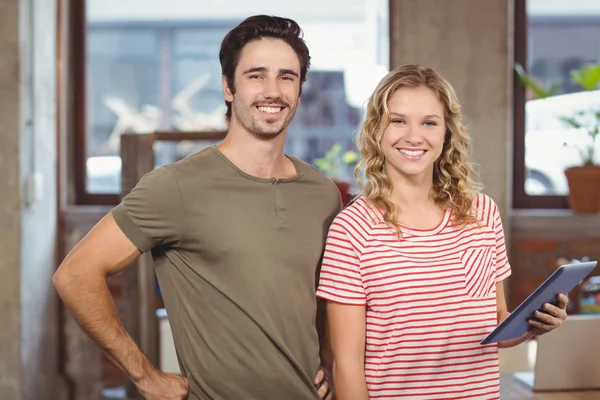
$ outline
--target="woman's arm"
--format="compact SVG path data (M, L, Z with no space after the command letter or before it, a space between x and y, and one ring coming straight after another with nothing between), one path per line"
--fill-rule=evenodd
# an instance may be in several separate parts
M498 325L507 318L510 314L507 309L504 289L503 282L496 283L497 314L497 323ZM507 348L516 346L530 339L535 336L531 332L527 332L527 333L518 338L502 341L498 343L499 348Z
M366 331L366 306L346 305L329 301L327 305L327 323L333 356L333 374L334 386L337 400L369 400L364 368L364 362Z

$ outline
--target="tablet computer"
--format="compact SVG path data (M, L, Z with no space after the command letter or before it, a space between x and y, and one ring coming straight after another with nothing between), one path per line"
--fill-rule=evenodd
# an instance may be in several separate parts
M566 295L590 273L597 265L596 261L590 262L580 262L563 265L556 270L525 300L500 324L486 337L481 342L482 345L494 343L505 340L517 338L524 334L529 330L530 326L527 321L531 318L534 311L541 309L545 303L557 304L557 298L558 294L562 293Z

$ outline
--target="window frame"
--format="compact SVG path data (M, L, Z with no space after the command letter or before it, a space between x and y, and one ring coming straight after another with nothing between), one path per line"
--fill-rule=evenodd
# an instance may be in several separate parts
M86 76L87 54L86 50L87 32L86 1L70 1L70 30L69 39L70 55L68 62L68 69L71 75L71 88L70 92L72 100L69 107L70 130L69 134L71 153L71 175L73 182L73 200L76 205L118 205L120 193L95 194L87 191L87 175L86 166L87 144L86 135L87 131L86 104L87 81Z
M526 171L525 160L525 122L526 114L525 110L526 92L525 86L521 82L513 70L513 119L514 125L513 132L513 209L569 209L568 195L550 195L536 196L527 194L525 190ZM514 0L514 62L521 64L525 70L527 66L527 49L528 31L527 0Z

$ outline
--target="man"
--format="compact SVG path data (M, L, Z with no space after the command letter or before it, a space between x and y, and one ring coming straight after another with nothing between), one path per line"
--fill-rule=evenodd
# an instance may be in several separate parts
M88 334L132 380L146 399L182 399L189 393L189 399L300 400L333 397L320 369L319 340L315 327L316 309L316 276L329 224L341 208L340 195L335 185L308 164L283 153L287 129L299 104L302 85L311 61L299 26L290 19L256 15L245 20L225 37L221 46L222 83L230 124L228 134L222 143L199 152L177 163L158 168L145 176L119 206L114 208L66 258L54 276L54 285L75 319ZM162 373L150 363L121 325L106 284L106 277L122 270L143 253L151 250L166 307L183 376Z

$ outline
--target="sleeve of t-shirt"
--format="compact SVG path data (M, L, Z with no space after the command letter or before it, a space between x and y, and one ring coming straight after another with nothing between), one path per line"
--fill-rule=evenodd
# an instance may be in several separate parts
M112 209L111 213L117 224L124 233L140 251L146 252L159 245L167 245L175 243L181 239L183 215L183 203L180 188L175 176L169 167L165 166L154 170L145 175L128 195L124 197L119 205Z
M503 226L500 213L498 207L493 203L493 215L494 219L493 226L496 243L496 283L503 281L511 275L511 267L508 258L506 248Z
M353 245L348 232L340 223L338 217L332 224L328 233L325 247L317 292L317 296L323 299L349 305L366 305L366 296L360 271L360 265L358 253Z

